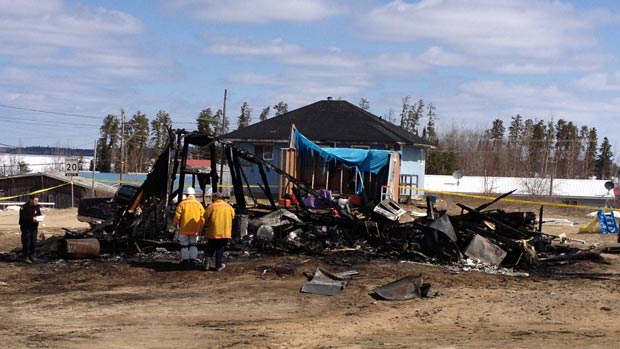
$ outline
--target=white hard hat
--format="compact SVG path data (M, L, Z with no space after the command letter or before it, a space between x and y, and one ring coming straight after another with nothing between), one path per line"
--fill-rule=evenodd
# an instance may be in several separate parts
M189 187L187 188L185 193L188 195L195 195L195 189L193 187Z

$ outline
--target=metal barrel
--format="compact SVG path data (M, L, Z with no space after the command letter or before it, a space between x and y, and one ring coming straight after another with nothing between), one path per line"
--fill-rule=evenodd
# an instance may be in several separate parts
M94 238L88 238L86 239L65 239L65 248L64 253L67 258L78 259L82 259L95 258L99 256L100 252L100 245L98 240Z

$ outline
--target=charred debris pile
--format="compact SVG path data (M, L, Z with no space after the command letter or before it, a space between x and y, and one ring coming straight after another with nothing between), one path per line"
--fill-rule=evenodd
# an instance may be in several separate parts
M431 202L426 200L426 216L405 222L409 216L399 204L388 197L375 206L352 209L346 201L323 198L322 209L308 208L301 199L310 195L321 199L320 194L278 167L233 144L208 135L170 130L168 145L157 160L147 178L127 207L100 225L94 227L83 235L96 239L105 245L139 247L148 244L174 246L174 230L171 226L172 216L187 177L191 177L191 185L200 188L204 194L208 189L218 192L220 168L217 161L211 161L210 169L195 170L186 165L192 149L200 148L213 159L222 158L229 168L232 182L231 196L234 200L237 213L237 235L230 244L232 250L314 254L315 255L339 253L360 254L371 257L394 258L435 263L456 263L466 261L492 266L529 270L552 264L565 263L575 260L601 258L597 253L554 242L557 237L542 233L533 212L508 212L490 207L512 193L507 193L488 203L474 208L459 204L461 215L451 215L436 210ZM267 173L272 171L290 182L294 196L300 199L290 211L277 205L267 179ZM270 204L261 206L253 195L242 164L251 164L264 181L258 184ZM254 203L248 205L248 196Z
M592 251L569 246L559 237L542 233L534 212L506 212L500 209L489 209L490 206L511 193L507 193L493 201L475 208L457 204L462 210L461 215L449 215L444 211L437 211L431 202L427 200L427 215L401 224L406 211L388 198L376 206L390 209L374 209L370 212L352 211L346 207L337 208L347 214L336 213L336 208L326 212L299 207L295 214L285 209L279 209L261 217L249 218L247 235L241 236L232 246L238 249L255 248L273 250L289 253L300 253L321 255L339 253L363 254L372 257L400 259L441 264L460 263L525 270L541 269L548 265L562 264L584 259L599 260L601 255Z

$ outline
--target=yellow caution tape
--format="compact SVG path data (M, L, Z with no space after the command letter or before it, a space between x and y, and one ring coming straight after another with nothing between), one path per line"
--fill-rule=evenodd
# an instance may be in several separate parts
M113 180L99 179L95 178L95 182L108 183L112 183L135 184L140 185L144 182L136 181L123 181ZM92 182L92 178L81 178L77 180L76 181L83 183L87 183Z
M0 197L0 200L7 200L17 198L24 196L28 196L37 194L56 189L71 184L69 183L64 183L53 187L37 190L29 193L23 194L7 197Z
M543 201L537 201L508 198L503 198L503 202L519 203L524 204L550 206L557 207L581 209L609 210L609 208L599 206L581 205L566 204ZM492 201L497 197L492 196L468 194L462 193L443 191L407 186L400 186L399 188L445 195L479 199ZM7 200L27 195L31 195L51 190L70 184L70 182L53 187L43 189L32 192L32 193L0 198L0 200ZM126 181L95 179L98 182L121 183L137 184L140 185L144 182L134 181ZM231 188L234 186L230 184L223 184L218 187L225 188ZM79 178L81 182L91 181L93 178ZM261 186L255 185L250 185L251 188L258 188ZM277 187L277 185L270 185L270 187Z
M504 202L508 202L525 204L538 205L558 207L568 208L585 209L593 209L597 210L601 209L606 210L611 210L608 208L599 206L579 205L557 203L553 202L539 201L526 200L509 198L505 198L500 201ZM413 187L404 186L400 186L401 189L408 189L446 195L463 197L480 199L489 200L494 200L496 197L452 192L432 190L428 189Z

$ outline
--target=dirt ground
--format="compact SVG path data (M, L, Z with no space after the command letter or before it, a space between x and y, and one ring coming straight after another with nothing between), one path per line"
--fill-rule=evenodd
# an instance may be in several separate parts
M45 260L33 265L5 258L0 264L0 344L6 348L419 348L618 348L620 339L620 303L620 258L616 255L604 254L605 263L582 262L556 268L556 273L603 273L608 279L532 275L523 277L455 271L445 267L391 260L360 260L338 255L327 258L302 256L238 257L229 259L225 271L215 272L162 268L163 263L141 262L139 257L129 264L125 258L106 256L93 260ZM440 295L434 298L390 302L375 299L368 294L375 287L419 271ZM323 296L300 293L300 289L307 279L303 272L313 272L318 265L332 271L358 270L360 274L337 296ZM80 228L86 226L76 220L76 210L50 210L40 231L47 236L64 234L62 228ZM0 212L0 256L20 245L17 212ZM577 226L545 226L543 231L554 234L565 232L568 236L586 240L590 246L616 242L617 235L576 234ZM261 274L268 266L311 259L292 275ZM572 212L557 210L552 215L584 223L589 220L583 211Z

